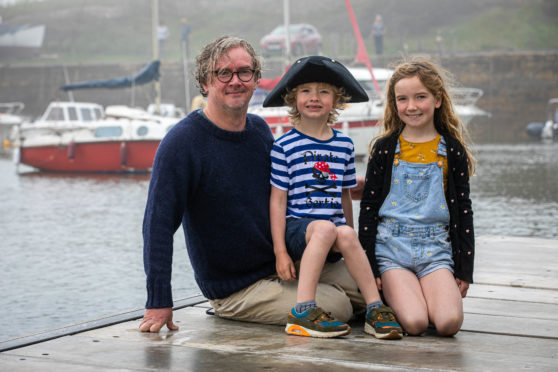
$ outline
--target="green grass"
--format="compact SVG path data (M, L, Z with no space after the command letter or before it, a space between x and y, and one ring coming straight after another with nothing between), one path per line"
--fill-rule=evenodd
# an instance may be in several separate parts
M495 8L470 20L463 20L454 28L447 27L442 29L446 48L453 48L453 42L457 51L471 52L497 50L526 50L549 49L558 49L558 24L556 20L544 13L542 7L535 3L525 3L521 6L515 8ZM432 31L429 38L433 42L429 43L430 48L435 48L434 41L435 35Z

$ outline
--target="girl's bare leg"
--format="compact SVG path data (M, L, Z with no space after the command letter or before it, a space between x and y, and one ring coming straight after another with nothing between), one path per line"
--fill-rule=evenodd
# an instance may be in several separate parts
M454 277L450 270L444 268L435 271L422 277L420 280L422 291L426 300L430 322L433 323L439 335L444 336L453 336L459 331L463 322L463 308L462 297Z
M389 306L393 309L400 324L405 331L410 335L420 335L428 328L429 318L427 303L422 291L421 284L415 274L407 270L401 269L390 269L382 274L381 279L382 288L384 296Z

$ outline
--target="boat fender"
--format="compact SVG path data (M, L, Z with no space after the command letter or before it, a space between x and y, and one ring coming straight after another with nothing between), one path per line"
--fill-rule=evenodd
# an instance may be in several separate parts
M16 147L13 153L13 157L12 159L14 164L19 168L19 166L21 158L21 149L18 145L18 147Z
M126 144L125 142L121 142L120 151L120 158L121 166L124 167L126 166L126 156L127 158L126 149Z
M541 137L544 139L551 139L554 137L553 130L553 124L552 120L547 120L549 121L546 121L542 129Z
M544 126L544 123L536 122L532 122L527 125L526 129L526 133L531 137L536 139L540 139L541 137Z
M76 149L76 145L74 141L71 141L68 146L67 151L67 153L69 160L74 160L75 156Z

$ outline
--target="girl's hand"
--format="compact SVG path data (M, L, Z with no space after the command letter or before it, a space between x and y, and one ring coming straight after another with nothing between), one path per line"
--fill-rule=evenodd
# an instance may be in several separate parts
M382 287L381 278L375 278L376 283L378 291L381 291L382 289Z
M466 297L469 286L469 283L460 279L456 278L456 282L459 290L461 294L462 298L464 298Z
M286 251L285 253L276 256L276 268L278 276L282 280L288 281L292 281L296 280L296 271L294 263Z

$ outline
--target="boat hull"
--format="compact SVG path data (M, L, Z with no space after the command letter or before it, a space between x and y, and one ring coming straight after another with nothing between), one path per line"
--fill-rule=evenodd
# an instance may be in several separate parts
M109 173L132 172L151 172L156 151L160 142L159 140L144 140L142 141L122 141L100 142L78 143L72 142L66 145L24 146L19 149L19 162L43 171L66 172L90 172Z

